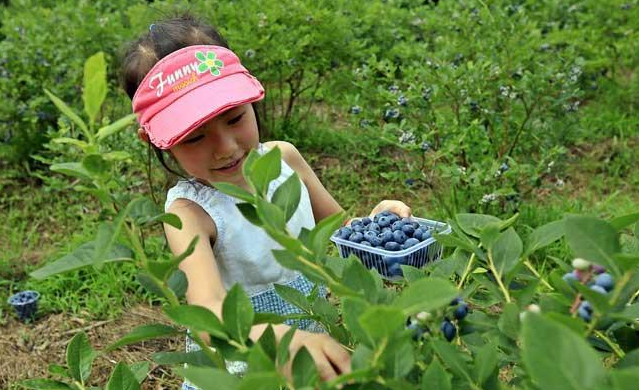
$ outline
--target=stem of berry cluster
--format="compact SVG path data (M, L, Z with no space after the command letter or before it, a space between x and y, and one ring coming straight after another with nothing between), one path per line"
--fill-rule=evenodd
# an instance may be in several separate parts
M465 269L461 279L457 287L459 289L461 289L464 283L467 276L470 272L470 269L472 264L475 257L475 253L472 253L470 258Z
M540 279L543 284L552 291L555 289L539 274L539 273L529 261L527 258L524 262L524 265L539 279Z
M512 301L508 291L503 283L501 279L501 275L498 273L496 269L492 258L491 252L489 249L488 254L489 266L502 292L503 293L507 303L509 303Z
M625 355L624 351L620 349L618 345L610 340L604 333L598 330L595 330L594 332L596 336L597 336L606 342L611 348L614 352L619 358L623 358Z

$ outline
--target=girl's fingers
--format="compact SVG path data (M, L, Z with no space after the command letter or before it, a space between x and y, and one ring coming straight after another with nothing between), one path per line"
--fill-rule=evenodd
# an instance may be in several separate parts
M347 374L351 372L351 358L349 354L341 345L337 345L333 349L332 346L324 350L330 362L338 369L340 375L343 374Z
M384 200L374 208L369 217L374 217L374 215L386 210L393 212L403 218L409 218L412 214L412 209L408 206L402 202L397 200Z
M321 381L327 381L331 380L335 378L339 375L335 370L325 355L324 352L321 348L319 350L311 349L308 350L312 357L314 361L318 371Z

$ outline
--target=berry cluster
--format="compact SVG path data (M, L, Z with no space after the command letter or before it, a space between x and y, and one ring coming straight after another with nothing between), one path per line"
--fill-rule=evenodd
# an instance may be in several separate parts
M417 340L421 338L425 332L431 332L427 325L433 318L432 314L425 312L421 312L417 314L415 319L408 319L407 328L408 329L413 331L413 339ZM451 314L456 321L461 321L468 315L469 311L468 305L459 297L453 300L449 305L454 308ZM454 339L457 334L457 328L451 319L446 315L440 326L440 330L446 340L450 342Z
M574 270L563 275L563 280L570 284L575 283L580 283L589 286L591 290L604 295L609 293L614 287L614 281L611 275L607 273L604 267L596 264L592 264L586 260L579 258L575 258L572 263ZM579 297L579 305L577 310L578 316L587 322L591 321L593 310L590 302Z
M429 239L432 235L432 227L422 224L409 218L401 218L395 213L388 211L384 211L375 215L372 220L368 217L352 221L351 226L342 227L336 232L336 236L340 238L348 241L389 251L399 251L409 248Z
M27 319L33 318L37 310L37 305L39 297L39 293L35 291L23 291L14 295L9 298L8 303L14 307L18 315L19 319L23 321Z

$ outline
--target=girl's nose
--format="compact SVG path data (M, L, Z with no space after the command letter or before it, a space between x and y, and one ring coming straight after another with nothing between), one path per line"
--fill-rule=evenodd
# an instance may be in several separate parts
M217 137L212 137L212 142L211 149L214 159L218 161L225 161L234 158L236 152L237 146L234 138L223 134Z

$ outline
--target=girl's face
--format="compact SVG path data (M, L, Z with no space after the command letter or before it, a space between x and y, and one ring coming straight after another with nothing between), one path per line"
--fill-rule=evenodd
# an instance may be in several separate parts
M242 175L242 165L251 149L257 149L259 141L259 134L254 111L251 104L246 104L229 109L208 121L192 132L178 144L169 149L180 165L185 171L194 177L206 183L217 182L228 182L242 187L246 189L247 185ZM237 161L240 161L231 168L222 168Z

